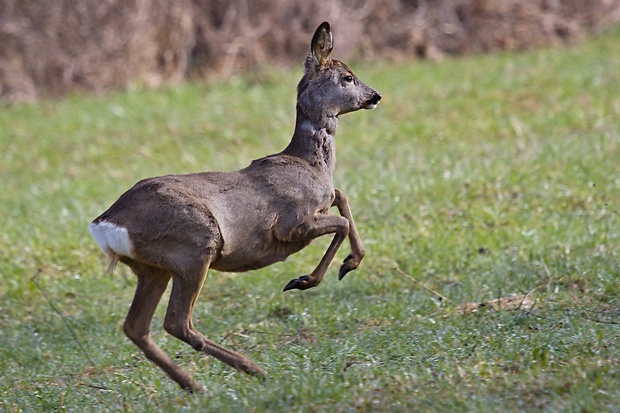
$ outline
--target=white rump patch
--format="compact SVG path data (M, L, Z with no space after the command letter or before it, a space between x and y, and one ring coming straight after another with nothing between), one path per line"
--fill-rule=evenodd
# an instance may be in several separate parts
M93 237L105 253L109 255L110 251L115 253L120 256L133 257L132 250L132 244L129 237L127 229L106 221L102 221L97 223L91 223L89 226L89 230Z

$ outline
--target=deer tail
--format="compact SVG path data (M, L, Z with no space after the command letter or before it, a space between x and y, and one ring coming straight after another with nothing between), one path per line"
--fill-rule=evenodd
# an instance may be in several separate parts
M119 261L120 256L116 253L110 249L108 249L107 253L109 260L108 266L106 272L109 275L113 273L115 268Z

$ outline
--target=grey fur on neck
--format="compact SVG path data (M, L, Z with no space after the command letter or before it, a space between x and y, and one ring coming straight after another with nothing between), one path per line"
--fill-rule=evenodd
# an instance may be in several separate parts
M294 134L291 141L283 153L284 154L295 156L305 160L313 167L321 169L332 175L334 171L336 158L335 153L335 140L334 136L338 122L338 117L328 117L322 124L318 124L304 117L302 113L298 110L296 125Z

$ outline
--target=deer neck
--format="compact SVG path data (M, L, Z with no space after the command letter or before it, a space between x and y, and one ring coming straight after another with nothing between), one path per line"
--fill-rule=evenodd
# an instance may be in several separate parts
M332 176L335 168L335 135L338 119L336 116L320 116L316 117L308 116L298 104L295 130L291 141L282 153L285 154L298 157L307 161L312 167L323 170Z

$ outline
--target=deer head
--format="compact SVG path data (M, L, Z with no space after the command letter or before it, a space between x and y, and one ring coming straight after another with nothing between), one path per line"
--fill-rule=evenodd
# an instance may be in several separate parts
M333 49L333 39L330 25L325 21L317 29L313 36L309 52L304 63L305 73L298 86L298 107L308 119L317 120L323 116L334 117L361 109L372 109L376 107L381 98L379 94L360 80L346 64L330 57Z

